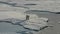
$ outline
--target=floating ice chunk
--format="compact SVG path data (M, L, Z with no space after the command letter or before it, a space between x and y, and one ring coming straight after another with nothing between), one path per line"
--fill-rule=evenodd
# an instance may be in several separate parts
M40 18L36 15L35 14L30 14L29 16L30 16L29 20L25 20L26 17L26 15L23 14L20 14L20 13L18 14L18 13L14 13L12 14L11 12L10 14L8 13L9 15L8 16L11 17L9 19L6 19L4 21L11 22L12 24L18 24L18 25L22 25L24 28L27 28L32 30L40 30L42 28L46 26L49 26L47 25L48 18L42 18L42 17ZM7 14L6 15L7 15ZM11 15L10 14L11 14ZM13 15L14 14L14 15ZM12 18L11 18L12 17Z
M22 25L26 28L27 28L35 30L39 30L44 27L48 25L47 24L46 22L26 22L26 25Z
M41 18L33 16L29 17L32 18L24 22L26 23L23 25L25 29L26 28L33 30L39 30L44 27L49 25L47 24L48 18L42 18L41 16Z

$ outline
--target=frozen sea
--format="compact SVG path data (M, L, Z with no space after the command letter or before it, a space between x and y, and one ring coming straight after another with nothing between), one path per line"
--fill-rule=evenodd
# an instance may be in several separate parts
M6 23L6 22L0 22L0 32L1 34L28 34L26 32L29 32L29 34L31 34L34 33L31 30L29 30L22 27L22 26L19 26L19 25L14 25L10 23ZM52 23L52 24L54 24L54 21L57 22L58 20L57 21L53 19L56 19L57 17L60 17L59 14L58 15L57 14L49 13L49 12L46 13L46 12L43 12L41 13L41 12L31 12L31 13L30 12L25 12L30 14L35 14L38 15L39 17L46 17L49 18L50 21L49 22L51 22L51 23L48 23L49 25ZM56 18L54 18L55 16ZM51 20L54 20L54 21ZM53 22L53 23L52 23Z
M31 12L25 12L25 13L34 14L38 15L39 17L47 17L49 19L49 22L48 23L49 25L53 25L53 27L47 28L42 30L36 33L34 33L34 34L60 34L60 24L57 23L60 21L60 14L54 14L54 13L50 13L50 12L38 12L38 11L33 12L32 10ZM28 34L26 32L29 32L29 34L33 34L33 32L31 30L29 30L22 27L22 26L19 26L19 25L14 25L10 23L6 23L6 22L0 22L0 34ZM6 8L7 6L5 7L3 4L4 8L3 7L1 7L1 10L3 10L4 11L4 9L6 10L11 9L12 10L12 9L17 11L18 10L19 12L20 10L19 10L20 8L19 8L16 10L16 6L15 9L11 7L10 8ZM52 9L54 9L55 12L54 6L53 8L51 7ZM23 10L21 10L22 12ZM52 3L55 4L53 3L54 1ZM49 1L51 3L51 2ZM46 3L44 2L46 4ZM47 9L45 8L45 9ZM48 2L48 1L47 1ZM49 4L49 3L48 3ZM2 5L1 5L2 6ZM44 6L45 6L45 5ZM5 8L6 8L6 9ZM22 9L23 9L23 8Z

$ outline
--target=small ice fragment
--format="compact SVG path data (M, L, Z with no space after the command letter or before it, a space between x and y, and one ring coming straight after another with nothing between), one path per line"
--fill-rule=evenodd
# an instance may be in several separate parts
M40 19L45 21L48 22L48 18L41 17Z

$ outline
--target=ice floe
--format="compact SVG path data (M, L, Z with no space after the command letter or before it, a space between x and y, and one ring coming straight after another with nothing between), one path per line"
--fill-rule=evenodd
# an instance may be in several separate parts
M39 18L32 18L26 21L25 20L25 24L23 26L28 29L36 30L40 30L42 28L49 25L47 25L48 18L41 18L37 17Z
M47 21L48 21L48 18L45 18L45 17L39 17L37 15L34 14L26 14L24 13L24 10L21 10L20 8L17 8L16 12L13 11L14 10L16 9L16 7L14 8L14 7L7 7L7 9L4 9L4 10L8 10L8 11L5 12L0 12L0 15L1 17L0 17L0 22L10 22L11 24L15 24L15 25L22 25L25 29L30 29L30 30L40 30L41 28L44 28L45 26L48 26ZM26 15L29 15L30 17L29 17L29 20L26 20ZM12 11L9 11L8 8L11 9ZM20 12L17 12L17 10L20 10ZM3 8L6 8L6 7L3 7L2 10L3 10ZM14 9L12 10L12 9ZM8 5L7 5L8 6ZM22 11L23 11L23 12Z
M45 26L48 26L47 21L48 21L48 18L44 18L44 17L42 17L40 18L37 15L34 14L29 14L30 17L29 17L29 20L24 19L26 18L26 15L21 14L19 15L20 17L18 19L15 14L15 16L13 15L15 18L12 17L12 18L7 18L7 19L1 20L3 22L5 21L5 22L10 22L11 24L15 24L15 25L22 25L23 27L27 29L30 29L30 30L40 30L41 28L44 28ZM10 15L10 14L9 14ZM17 15L18 16L18 15ZM10 17L10 16L9 16Z

